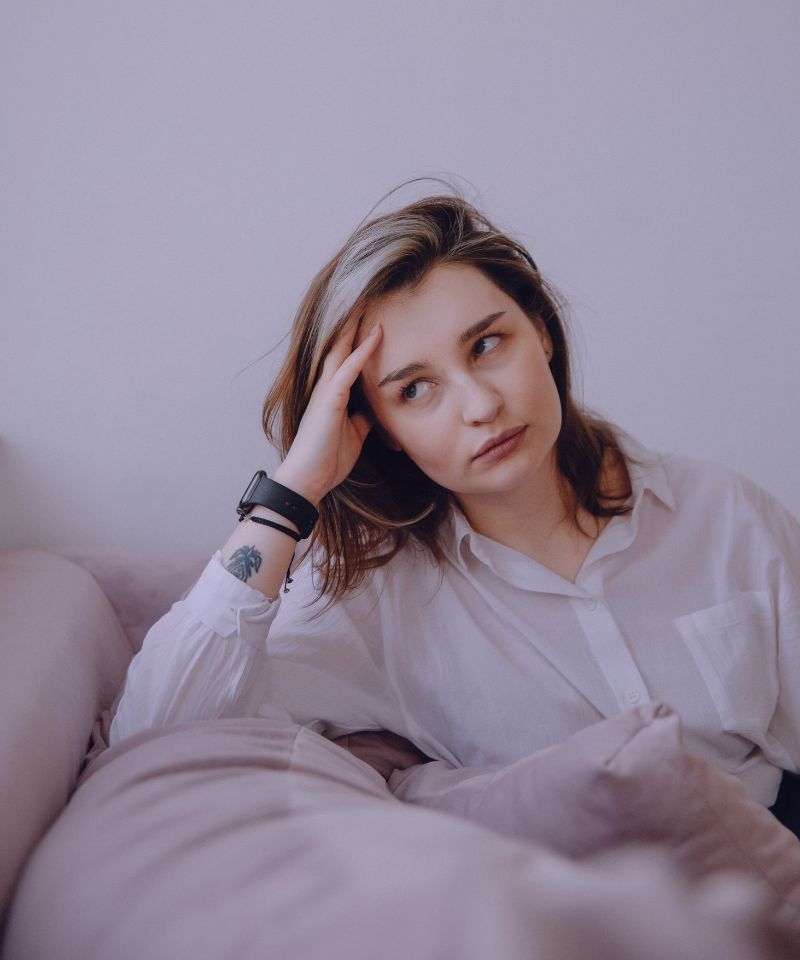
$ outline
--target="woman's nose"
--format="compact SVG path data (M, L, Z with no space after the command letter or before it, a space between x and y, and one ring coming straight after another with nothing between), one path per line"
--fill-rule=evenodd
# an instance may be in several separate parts
M504 403L502 396L494 385L476 377L469 377L461 386L461 409L464 422L470 424L491 422L498 416L503 407Z

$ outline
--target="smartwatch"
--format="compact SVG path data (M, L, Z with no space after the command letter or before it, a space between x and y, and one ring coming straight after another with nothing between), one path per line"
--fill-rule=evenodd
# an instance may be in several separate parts
M296 524L303 540L309 536L319 516L317 509L307 500L292 490L269 478L264 470L258 470L248 485L238 504L237 509L240 519L244 519L256 505L264 506Z

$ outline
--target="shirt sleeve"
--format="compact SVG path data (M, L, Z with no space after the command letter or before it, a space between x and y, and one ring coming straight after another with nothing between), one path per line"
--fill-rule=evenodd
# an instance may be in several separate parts
M218 718L254 716L262 705L266 680L265 640L280 605L280 598L272 600L233 576L221 563L221 552L216 552L185 599L177 602L147 633L141 649L130 664L119 705L111 725L109 740L112 745L144 729L163 725Z
M382 601L384 581L380 569L363 585L332 604L327 597L319 597L322 576L307 563L302 563L293 574L293 583L289 593L281 596L281 609L266 641L268 665L265 675L265 702L286 711L297 724L309 726L330 739L357 732L385 730L407 735L408 722L402 696L388 670L384 639L390 609Z
M110 733L111 745L142 730L163 725L233 717L279 717L309 727L331 739L358 731L403 729L403 713L396 694L382 666L380 620L374 594L370 592L332 604L325 610L315 607L317 584L309 563L295 569L291 590L272 601L225 570L218 550L191 591L148 631L140 651L131 662Z
M750 490L767 533L771 541L767 573L776 615L776 650L778 689L777 703L766 737L765 750L778 766L795 773L800 773L800 523L778 500L755 484L750 484Z

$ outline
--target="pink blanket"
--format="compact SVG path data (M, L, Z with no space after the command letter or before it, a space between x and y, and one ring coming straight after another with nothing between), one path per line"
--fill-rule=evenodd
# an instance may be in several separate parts
M460 818L402 803L392 796L379 772L344 749L278 716L273 720L221 720L147 731L97 755L85 771L78 789L27 865L10 916L3 956L9 960L141 960L277 959L284 960L390 960L411 957L463 960L572 959L587 954L598 960L670 960L719 957L736 960L789 956L766 928L767 897L747 880L725 874L690 882L665 850L649 847L620 850L580 863L521 840L512 840Z
M392 735L361 734L332 743L276 714L271 720L224 720L153 730L106 749L109 708L144 629L190 581L190 571L116 557L93 558L106 595L84 569L44 551L9 551L0 555L0 755L2 759L0 895L7 917L1 960L264 960L393 960L408 956L460 960L574 959L653 960L780 960L797 955L800 844L764 810L746 799L738 782L685 753L676 715L655 703L582 731L566 742L499 771L453 770L440 762L423 763L417 750ZM80 774L93 721L94 746ZM789 930L794 948L780 938Z

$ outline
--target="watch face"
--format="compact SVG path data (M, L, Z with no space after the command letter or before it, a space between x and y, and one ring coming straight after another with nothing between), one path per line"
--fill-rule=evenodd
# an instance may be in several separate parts
M265 475L265 471L259 469L255 474L241 498L239 504L239 508L247 509L249 503L261 478Z

